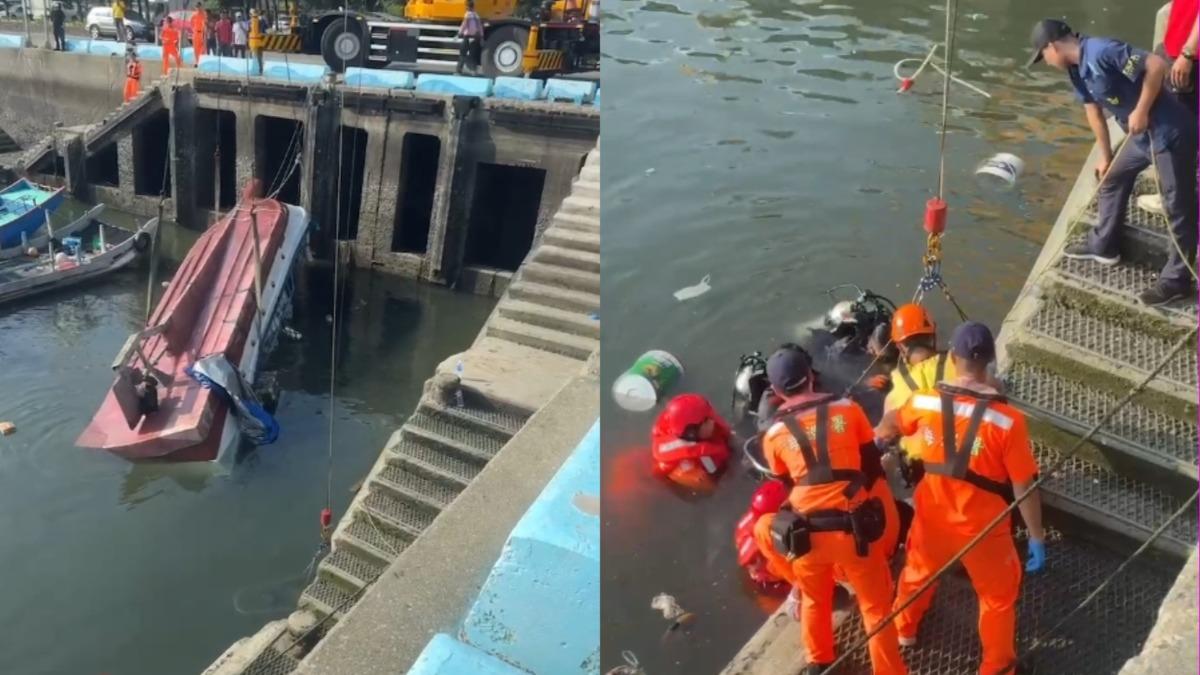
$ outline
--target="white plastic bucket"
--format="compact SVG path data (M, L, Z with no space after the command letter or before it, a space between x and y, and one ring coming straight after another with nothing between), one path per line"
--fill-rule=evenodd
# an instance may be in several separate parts
M976 175L995 177L1001 179L1008 188L1014 186L1024 167L1023 161L1018 157L1009 153L998 153L981 164L976 171Z
M644 412L652 409L669 386L682 376L683 368L679 361L670 353L660 350L651 350L640 356L631 367L614 382L612 392L615 401L623 409L635 412Z

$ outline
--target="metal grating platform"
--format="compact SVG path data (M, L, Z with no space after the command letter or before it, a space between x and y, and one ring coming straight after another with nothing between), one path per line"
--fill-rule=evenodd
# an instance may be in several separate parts
M1153 185L1148 185L1140 181L1129 201L1126 210L1126 224L1130 226L1145 230L1160 236L1166 236L1168 232L1168 221L1164 216L1147 211L1137 206L1137 199L1140 195L1157 193ZM1086 208L1085 213L1094 223L1098 217L1098 200L1093 200Z
M304 590L301 597L301 606L306 597L316 601L333 612L346 612L352 605L348 603L353 596L352 592L346 590L323 578L319 577Z
M1098 597L1063 627L1049 643L1039 648L1033 661L1037 673L1104 675L1116 673L1127 659L1137 654L1156 617L1160 602L1175 580L1172 573L1135 562ZM1018 654L1071 610L1122 562L1124 558L1088 542L1063 540L1058 532L1048 531L1047 568L1042 574L1025 576L1018 608ZM966 575L951 573L941 584L932 607L923 620L917 647L902 650L911 675L968 675L978 672L980 653L977 631L977 598ZM856 611L838 627L836 635L840 650L858 641L864 636L860 615ZM869 675L870 669L866 648L853 653L835 672L841 675ZM1018 550L1024 550L1024 542L1018 542Z
M1063 277L1089 286L1098 290L1101 296L1108 294L1120 296L1127 303L1139 304L1137 297L1139 293L1154 284L1157 278L1157 270L1135 264L1123 263L1107 267L1088 260L1072 260L1061 256L1052 269ZM1197 315L1196 302L1186 300L1180 300L1156 310L1195 321Z
M409 418L405 425L436 434L455 443L477 451L482 454L489 457L494 456L506 442L494 436L460 424L453 416L426 407Z
M404 501L378 490L372 490L362 502L363 506L371 510L375 516L392 527L405 529L415 534L419 534L432 522L436 515L424 509L418 508L409 502Z
M456 416L468 417L506 432L510 436L520 430L528 419L528 415L524 415L499 408L489 399L482 394L464 387L464 408L445 408L446 411ZM439 409L430 404L430 408Z
M1139 370L1142 377L1149 373L1174 347L1176 340L1141 333L1062 305L1044 302L1028 322L1027 328L1032 332L1073 347L1091 352L1099 357L1118 364L1130 365ZM1184 387L1197 388L1197 357L1195 349L1179 350L1158 376Z
M366 583L374 581L382 572L384 567L344 549L336 549L322 561L324 565L335 567L352 577Z
M1077 429L1081 427L1089 428L1119 401L1119 397L1062 377L1047 370L1022 362L1015 362L1003 376L1010 398L1053 419L1062 426ZM1196 465L1198 438L1196 424L1169 416L1131 402L1114 415L1095 436L1098 441L1121 450L1132 447L1141 453L1162 458L1169 465L1181 464L1192 466Z
M385 482L396 489L418 496L442 507L446 506L458 495L459 491L439 482L418 474L401 465L393 464L388 464L377 474L377 479L381 482Z
M244 670L242 675L287 675L295 670L299 664L298 660L277 651L275 647L269 647L256 657ZM292 641L285 634L279 638L279 645L284 648Z
M1141 542L1182 505L1182 501L1163 493L1151 485L1108 470L1076 456L1069 458L1062 468L1048 476L1042 489L1060 499L1065 499L1108 520L1115 519L1122 521L1130 529L1140 532L1138 538ZM1160 538L1172 540L1172 548L1184 551L1196 543L1197 516L1194 511L1175 521ZM1040 467L1047 469L1061 459L1061 453L1046 443L1034 440L1034 451Z
M370 515L360 512L346 530L346 534L357 539L387 555L389 559L393 559L410 544L410 540L405 539L372 524L366 520Z
M443 473L453 478L464 486L470 482L478 474L482 467L476 464L472 464L416 441L406 435L401 442L389 449L400 461L409 458Z

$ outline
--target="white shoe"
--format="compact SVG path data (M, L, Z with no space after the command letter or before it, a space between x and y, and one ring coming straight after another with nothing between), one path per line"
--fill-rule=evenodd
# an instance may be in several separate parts
M900 646L905 647L912 647L916 646L917 642L917 638L915 636L911 637L901 636L898 639Z
M1150 213L1161 216L1165 216L1166 212L1163 203L1161 194L1148 194L1139 196L1136 203L1139 208Z

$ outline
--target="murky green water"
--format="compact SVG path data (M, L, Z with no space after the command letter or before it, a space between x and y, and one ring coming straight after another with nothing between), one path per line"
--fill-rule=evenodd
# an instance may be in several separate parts
M146 269L116 275L95 284L0 309L0 420L13 420L19 431L0 440L0 564L4 572L5 600L0 605L2 672L23 675L107 674L114 675L166 675L198 673L235 640L292 611L304 573L318 542L318 513L324 504L328 450L331 278L329 270L308 270L299 286L293 325L304 336L300 342L283 341L266 368L279 371L281 439L257 450L227 474L208 465L135 465L111 455L73 448L74 440L99 405L113 377L108 367L128 334L144 324ZM335 431L333 497L335 517L340 517L351 498L349 488L366 474L387 438L416 404L423 382L441 359L468 346L493 305L491 300L362 272L352 276L347 292L334 400ZM163 240L168 257L181 258L195 233L168 227Z
M908 95L897 95L892 65L901 58L922 57L943 34L942 4L907 0L834 4L820 0L623 0L606 7L604 222L604 387L647 348L664 348L679 357L687 373L675 391L697 391L726 407L738 355L800 337L800 327L829 308L824 289L850 281L902 301L912 295L920 271L922 205L936 191L941 88L938 74L926 72ZM962 76L993 94L990 101L960 88L951 93L947 196L950 208L944 275L969 314L996 327L1015 298L1090 147L1090 134L1061 74L1046 69L1024 70L1029 28L1042 16L1064 16L1079 30L1149 43L1155 4L1075 0L977 0L961 2L957 34ZM736 564L732 532L754 486L733 471L712 498L682 498L648 477L648 429L653 416L620 411L604 393L603 670L619 664L621 650L633 651L648 673L715 674L758 627L774 602L756 599ZM975 181L973 169L997 151L1022 156L1027 166L1016 191L999 195ZM649 605L656 593L668 592L698 617L688 633L663 635L668 624ZM711 274L711 292L681 304L671 294ZM955 315L936 297L929 304L945 327Z

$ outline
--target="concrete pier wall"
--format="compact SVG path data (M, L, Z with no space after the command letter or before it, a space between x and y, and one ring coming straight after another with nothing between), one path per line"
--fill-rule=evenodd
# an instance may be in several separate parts
M599 111L592 106L542 101L518 101L341 85L226 76L186 69L158 79L158 64L147 62L141 98L122 104L122 58L27 49L4 49L0 51L0 91L5 91L0 127L10 131L23 149L0 156L0 168L47 183L69 185L74 195L150 217L162 206L166 216L199 231L233 204L249 178L261 179L266 189L309 210L318 225L311 246L318 257L332 257L336 237L355 265L434 282L499 295L506 285L478 280L511 276L562 203L599 135Z

